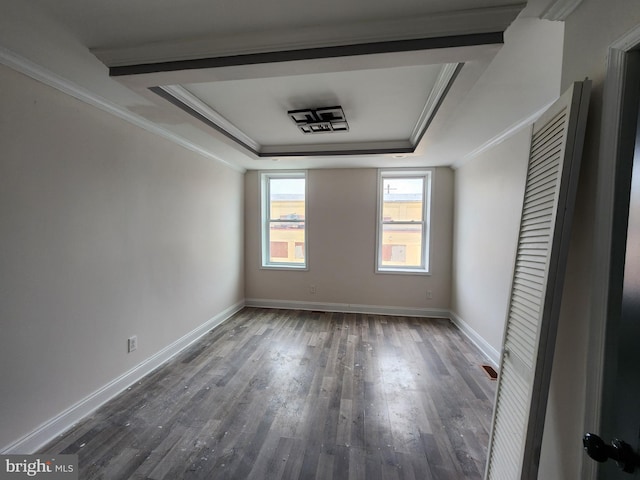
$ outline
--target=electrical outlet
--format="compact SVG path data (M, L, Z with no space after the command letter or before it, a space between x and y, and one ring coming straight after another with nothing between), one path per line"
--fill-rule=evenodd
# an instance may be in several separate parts
M309 293L312 294L316 294L316 285L313 285L313 284L309 286Z
M129 338L128 337L127 345L128 349L128 353L130 353L136 350L137 349L138 339L137 341L137 336L133 336Z
M426 294L426 298L428 299L432 299L432 292L431 290L427 290Z

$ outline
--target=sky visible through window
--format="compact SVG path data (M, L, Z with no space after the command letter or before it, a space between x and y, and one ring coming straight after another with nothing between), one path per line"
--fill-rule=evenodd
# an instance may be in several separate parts
M306 214L305 201L305 188L306 178L300 175L296 178L285 177L281 178L274 176L266 176L268 180L268 218L264 219L264 239L263 266L274 266L280 268L304 268L306 264L306 231L305 218Z
M378 271L426 271L427 259L425 246L427 240L426 235L427 227L425 213L425 185L428 180L427 174L409 172L405 177L399 172L382 176L381 183L378 238L378 254L377 267Z
M423 178L385 178L383 187L385 196L391 194L422 194L423 190Z
M285 178L281 179L272 178L270 182L270 192L277 195L282 194L295 194L304 195L305 191L305 179L299 178L293 179L289 179Z
M422 178L388 178L384 180L385 186L385 193L400 194L421 194L423 190L423 182ZM270 188L272 194L299 194L303 195L305 192L305 179L275 179L271 179Z

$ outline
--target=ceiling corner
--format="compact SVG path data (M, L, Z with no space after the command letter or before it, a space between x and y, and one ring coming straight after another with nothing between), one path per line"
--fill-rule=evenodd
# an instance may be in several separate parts
M540 17L542 19L554 21L564 21L582 2L582 0L554 0L545 8Z

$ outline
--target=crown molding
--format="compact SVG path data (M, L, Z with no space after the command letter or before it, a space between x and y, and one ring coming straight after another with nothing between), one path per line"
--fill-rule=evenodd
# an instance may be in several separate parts
M455 170L462 167L475 158L492 148L498 145L521 130L531 125L550 107L553 102L551 102L540 109L528 116L516 122L506 129L497 135L493 137L460 159L452 163L451 168Z
M556 0L546 7L546 8L542 13L540 17L541 19L555 21L565 21L571 13L582 3L582 0Z
M172 85L170 86L161 86L157 87L198 114L201 115L231 135L231 137L248 146L254 153L260 151L261 145L228 120L198 98L186 89L180 85Z
M419 143L437 112L462 67L463 63L451 63L443 65L412 131L407 137L384 141L375 140L354 142L340 142L341 138L332 143L309 144L305 143L293 144L273 144L263 145L253 139L250 132L245 132L214 109L215 105L209 105L181 85L165 85L149 87L150 91L158 95L208 127L220 133L251 153L259 157L300 157L338 155L369 155L414 153Z
M33 62L3 47L0 47L0 63L34 79L74 98L128 122L149 132L164 138L193 152L221 163L234 170L244 173L246 169L221 158L190 141L178 135L160 127L146 119L120 106Z
M423 136L434 117L439 107L446 95L457 75L462 67L462 64L445 64L442 68L428 98L409 139L411 145L415 148Z
M277 145L263 146L257 143L210 107L181 87L173 86L169 87L152 87L148 90L155 93L208 127L222 134L257 157L301 157L337 155L342 156L411 153L415 150L407 141L381 141L346 143L290 145ZM253 143L257 148L247 143L244 138ZM174 96L175 91L182 97Z

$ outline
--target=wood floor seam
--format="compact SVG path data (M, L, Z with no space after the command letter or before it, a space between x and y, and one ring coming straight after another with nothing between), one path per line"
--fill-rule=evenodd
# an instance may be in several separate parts
M79 455L79 479L288 479L433 479L439 480L482 479L496 386L480 367L487 360L451 322L441 319L246 307L160 368L148 375L42 449L42 453L70 453Z

